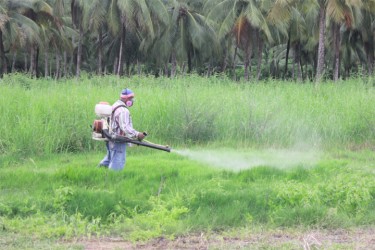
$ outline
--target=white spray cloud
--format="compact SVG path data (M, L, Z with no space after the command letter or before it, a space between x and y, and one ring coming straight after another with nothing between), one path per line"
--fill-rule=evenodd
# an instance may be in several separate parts
M193 150L185 149L183 150L174 150L173 152L177 153L190 159L210 166L228 170L231 170L236 172L242 170L249 169L260 166L266 166L284 169L298 166L309 167L314 166L319 161L321 153L315 150L277 149L243 151L236 151L232 149L208 150Z

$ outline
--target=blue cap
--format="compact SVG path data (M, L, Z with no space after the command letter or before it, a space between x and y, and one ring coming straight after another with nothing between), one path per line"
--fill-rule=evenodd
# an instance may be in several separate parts
M127 88L125 90L124 88L121 92L120 96L123 98L128 97L128 96L133 95L134 97L134 95L133 91Z

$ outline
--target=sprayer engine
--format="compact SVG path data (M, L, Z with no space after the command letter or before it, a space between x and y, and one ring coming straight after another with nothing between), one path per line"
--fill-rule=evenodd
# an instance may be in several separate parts
M114 135L111 130L110 127L112 111L112 107L106 102L101 102L95 106L95 113L99 119L94 120L92 127L92 139L100 141L110 141L119 142L130 143L151 148L165 151L170 153L171 149L169 146L165 146L152 143L144 140L142 141L137 140L133 140L123 136ZM143 132L145 136L147 136L147 132Z

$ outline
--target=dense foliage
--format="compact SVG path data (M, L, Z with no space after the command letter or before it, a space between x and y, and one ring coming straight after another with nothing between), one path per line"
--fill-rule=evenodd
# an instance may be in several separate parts
M59 78L65 76L80 75L82 70L99 75L112 73L119 75L149 74L171 76L193 72L208 75L224 72L236 79L243 78L247 80L270 78L315 79L319 81L323 76L335 80L355 74L372 74L374 61L374 20L375 2L371 0L346 1L326 0L277 0L237 0L233 1L215 0L155 0L151 1L121 0L0 0L0 65L1 74L12 72L27 72L34 76Z

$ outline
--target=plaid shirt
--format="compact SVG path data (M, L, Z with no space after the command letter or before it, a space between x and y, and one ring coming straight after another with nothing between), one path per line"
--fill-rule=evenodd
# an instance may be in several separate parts
M124 107L120 107L115 110L111 124L112 132L117 135L124 136L130 139L137 139L138 135L140 132L136 131L133 127L132 121L130 113L128 109ZM121 105L125 105L126 107L125 103L120 100L117 100L112 106L112 110Z

